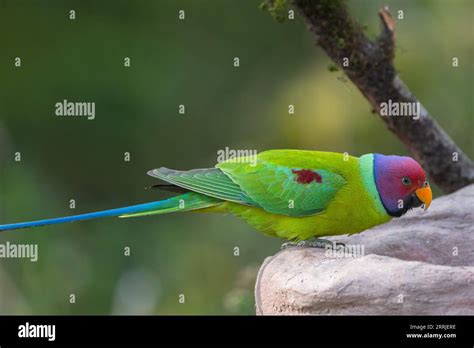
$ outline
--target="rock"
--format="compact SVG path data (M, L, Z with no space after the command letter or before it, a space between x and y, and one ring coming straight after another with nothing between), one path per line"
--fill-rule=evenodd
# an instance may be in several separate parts
M454 314L474 315L474 184L453 193L434 200L429 210L423 213L418 209L390 222L351 236L345 235L327 238L356 248L357 255L318 248L290 247L265 260L259 271L255 290L257 314L264 315L318 314L419 315Z

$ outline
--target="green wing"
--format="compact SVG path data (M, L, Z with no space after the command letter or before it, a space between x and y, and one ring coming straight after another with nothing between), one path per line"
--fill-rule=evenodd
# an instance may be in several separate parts
M149 175L160 179L180 187L209 196L223 200L230 201L242 204L247 204L256 205L241 189L239 185L235 183L225 174L220 170L216 168L202 169L196 169L185 171L172 170L167 168L161 167L163 168L154 169L148 172Z
M344 178L340 175L321 168L293 167L282 165L260 159L255 163L239 163L234 160L221 163L216 166L231 178L251 200L267 211L271 213L293 216L305 216L317 214L323 211L346 182Z
M344 163L340 154L318 152L287 150L274 150L260 153L256 162L242 158L231 160L218 164L216 168L179 171L162 168L152 170L148 174L180 187L212 197L227 201L260 207L270 213L294 216L304 216L313 215L324 211L340 189L347 183L340 170L340 163Z

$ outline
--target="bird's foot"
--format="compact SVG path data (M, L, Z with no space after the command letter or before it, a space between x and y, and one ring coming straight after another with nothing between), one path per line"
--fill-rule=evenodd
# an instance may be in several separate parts
M286 242L281 245L281 250L285 250L291 247L296 247L297 245L297 243L293 242Z
M345 243L334 242L330 240L319 238L315 238L309 240L301 241L297 244L300 246L314 248L320 248L327 249L329 248L334 249L340 246L345 247Z
M316 238L312 238L314 239L305 240L297 242L287 242L283 244L282 243L281 249L284 250L290 247L298 247L319 248L327 249L330 248L336 250L337 247L341 246L345 248L345 244L343 243L334 242L326 239Z

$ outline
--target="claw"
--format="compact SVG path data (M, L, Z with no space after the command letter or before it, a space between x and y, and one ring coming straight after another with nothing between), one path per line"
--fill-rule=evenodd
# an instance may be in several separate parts
M345 249L345 245L344 243L334 242L329 240L318 238L314 238L312 239L299 241L297 242L287 242L282 244L281 246L281 250L284 250L290 248L288 247L317 248L321 248L326 249L328 245L329 246L333 249L338 248L336 247L343 246Z
M298 244L294 242L286 242L282 244L280 248L281 250L285 250L291 247L295 247L299 245Z

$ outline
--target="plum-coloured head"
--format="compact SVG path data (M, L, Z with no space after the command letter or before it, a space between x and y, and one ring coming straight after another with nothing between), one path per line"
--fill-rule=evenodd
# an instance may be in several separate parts
M432 199L432 193L429 184L426 179L426 175L422 167L413 158L402 156L387 156L378 154L374 154L374 174L376 187L383 205L388 214L395 217L400 217L410 209L423 205L426 210L429 206Z

